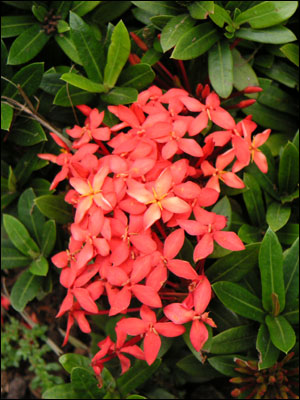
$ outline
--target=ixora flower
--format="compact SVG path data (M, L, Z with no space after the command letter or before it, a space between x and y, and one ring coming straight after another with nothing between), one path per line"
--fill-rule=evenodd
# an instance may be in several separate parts
M109 336L99 343L100 350L93 358L92 365L96 374L100 374L106 362L117 356L120 361L123 374L130 366L130 360L125 354L144 360L150 365L155 361L161 346L161 336L174 337L182 335L186 329L185 324L191 324L190 339L195 351L200 351L208 338L207 326L216 327L207 310L212 296L211 286L202 267L206 258L213 252L214 242L231 251L240 251L246 248L235 232L224 231L228 219L207 209L216 203L220 195L219 179L230 187L241 188L245 186L238 173L252 159L264 173L267 169L267 160L259 148L268 138L270 130L250 138L256 126L250 116L236 124L232 116L221 105L219 97L206 86L201 92L205 105L182 88L173 88L164 92L160 87L153 86L140 93L136 102L128 106L120 105L107 107L120 120L112 127L101 126L105 112L82 105L76 107L86 116L83 128L77 125L66 131L74 141L68 147L56 134L51 134L63 153L59 155L43 154L39 156L62 167L50 187L55 188L66 178L71 186L64 199L74 207L74 222L69 226L70 238L68 249L53 256L52 263L61 270L60 281L67 291L57 316L68 315L65 345L75 320L82 332L91 333L88 315L124 316L116 325L116 343ZM186 233L192 237L194 262L201 260L201 271L184 259L184 244L188 240ZM217 127L205 140L200 133L209 125L213 122ZM106 309L99 310L97 301L103 298ZM127 335L134 336L127 341ZM143 340L143 350L139 346Z

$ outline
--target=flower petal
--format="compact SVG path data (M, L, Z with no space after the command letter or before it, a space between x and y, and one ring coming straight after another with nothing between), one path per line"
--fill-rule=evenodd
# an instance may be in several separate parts
M161 346L161 340L158 334L155 333L151 331L150 331L146 333L144 341L144 350L145 358L146 362L150 365L154 362L158 354L159 350Z
M227 249L234 251L240 251L245 249L245 247L241 240L236 233L232 232L224 231L218 231L213 234L214 240L221 246Z
M199 352L207 340L209 335L208 336L208 331L204 323L203 322L196 319L196 320L193 321L192 326L190 332L190 339L193 346L197 352Z
M178 229L169 234L168 236L165 240L163 252L164 257L170 260L174 258L178 254L182 247L184 242L185 237L183 229Z
M193 257L195 262L205 258L212 253L214 248L214 244L213 239L211 234L205 234L201 239L196 246L194 250Z

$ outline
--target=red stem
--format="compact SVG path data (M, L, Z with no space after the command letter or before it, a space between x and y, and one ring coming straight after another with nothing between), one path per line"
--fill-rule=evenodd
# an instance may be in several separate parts
M192 93L188 78L184 64L182 60L176 60L182 75L185 87L190 94Z
M160 223L159 219L157 222L156 220L156 226L163 237L164 239L168 236L167 235L164 230Z

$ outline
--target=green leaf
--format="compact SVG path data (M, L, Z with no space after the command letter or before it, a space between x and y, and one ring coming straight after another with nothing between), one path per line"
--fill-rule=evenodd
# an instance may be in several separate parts
M60 15L62 20L66 18L71 7L73 2L67 1L57 1L55 0L51 2L51 7L53 7L54 8L56 12L55 13L56 15Z
M293 97L288 94L284 91L274 85L270 85L269 87L259 94L258 101L260 103L277 110L286 113L296 116L298 115L298 105L294 104ZM266 143L268 147L276 135L276 134L272 134ZM282 143L285 144L286 142L286 135L284 135L285 141ZM277 156L278 154L272 154Z
M59 89L60 89L64 86L64 82L60 81L61 73L58 73L54 72L52 73L44 73L42 80L40 84L40 88L45 91L45 92L55 96Z
M277 202L272 202L269 206L267 210L266 218L267 222L273 231L275 232L283 227L288 221L290 217L291 211L291 207Z
M58 35L55 35L54 39L59 46L62 50L71 60L77 64L82 65L83 65L83 63L80 58L79 53L71 37L71 33L68 31L62 34Z
M280 158L278 174L278 179L279 189L281 193L290 193L294 191L296 187L299 180L299 151L293 143L289 142L286 145Z
M258 259L258 255L260 244L258 243L253 243L246 246L245 250L233 252L221 258L211 265L206 272L206 275L210 281L213 283L220 280L224 280L233 282L237 282L253 268L257 263Z
M47 15L48 10L44 6L40 5L35 5L35 3L32 7L32 12L36 19L40 22L44 22L44 18L48 16Z
M256 343L256 348L259 354L259 359L258 366L260 370L272 367L276 362L278 358L279 354L279 350L274 346L271 340L269 332L267 327L265 324L261 324L258 333Z
M281 196L281 198L280 199L283 204L290 202L293 202L294 200L299 198L299 188L295 190L295 191L288 195Z
M41 178L35 178L31 180L31 186L34 190L35 193L39 196L45 194L49 194L53 192L54 190L51 191L49 190L50 186L50 182L45 179Z
M71 36L72 40L75 45L83 66L86 72L89 79L98 83L103 82L102 66L103 66L105 62L104 49L102 44L95 38L92 30L78 15L71 11L70 12L70 28Z
M89 370L92 374L93 370L91 366L91 362L89 358L80 354L71 353L67 353L59 357L59 361L65 370L70 374L71 374L72 370L77 367L82 367Z
M53 104L62 106L69 107L73 105L87 104L88 103L92 100L93 96L94 95L83 90L68 84L67 85L61 88L56 94L54 99Z
M31 147L30 149L26 150L25 154L19 159L16 166L14 170L18 184L21 188L25 184L33 172L47 165L48 165L48 161L39 159L37 156L38 153L43 153L44 143L42 143Z
M63 20L59 20L57 24L57 32L60 34L62 34L66 32L70 31L70 27L68 23L67 22Z
M14 193L16 190L16 186L17 182L16 177L13 170L11 166L9 166L8 186L8 191L12 193Z
M188 5L188 9L192 17L196 19L207 19L207 18L210 14L214 14L214 1L194 1L189 7Z
M43 278L39 276L31 274L27 269L19 276L12 289L10 298L12 306L15 310L19 311L23 311L28 302L32 300L36 296L39 291L41 287Z
M99 25L103 25L110 22L119 17L129 8L132 6L131 1L126 1L122 0L124 1L115 1L114 3L114 7L112 7L110 2L102 1L98 8L90 15L93 21L93 22Z
M231 328L218 334L212 338L210 352L214 354L228 354L247 350L253 347L257 333L257 331L250 325L243 325Z
M236 48L231 50L232 54L233 62L233 84L236 89L240 91L244 89L249 86L259 86L259 82L257 77L253 69L248 62L244 59Z
M12 37L20 35L25 30L29 28L35 22L36 22L34 18L30 15L15 15L13 16L5 16L1 17L1 37L4 38Z
M268 77L288 87L293 88L298 87L299 83L298 69L292 65L280 60L273 63L271 68L265 68L257 66L257 69Z
M9 82L5 88L3 92L3 96L9 97L13 99L23 100L17 87L17 85L20 85L22 89L26 94L29 97L35 93L39 86L43 75L44 69L44 63L37 62L39 63L34 63L27 65L19 70L12 78L11 80L14 84Z
M203 364L196 359L193 354L189 354L189 355L183 358L176 363L176 366L185 372L188 376L197 377L197 382L202 383L209 381L213 379L221 376L221 374L213 368L207 363Z
M96 378L95 375L88 370L82 367L76 367L72 369L71 374L71 381L75 390L84 390L85 394L85 398L92 399L97 399L101 397L99 396L103 391L100 390L97 385L98 383ZM103 398L102 395L101 398Z
M56 241L56 225L54 220L48 220L43 226L41 238L41 254L42 254L46 257L48 257L51 253Z
M283 268L285 289L286 303L289 304L293 302L297 298L299 294L299 285L298 287L299 279L299 238L297 238L291 247L284 256L283 264Z
M141 59L141 63L143 63L147 64L151 66L155 64L161 58L162 54L156 51L152 48L145 52Z
M291 42L297 39L293 32L284 26L280 25L264 29L257 30L250 28L242 28L236 32L236 37L248 40L253 42L266 43L275 44L279 44Z
M227 98L231 94L233 86L233 63L232 54L229 47L229 43L226 41L219 41L208 51L208 68L210 81L212 86L219 96L223 98Z
M31 10L32 3L28 1L13 1L9 0L11 1L2 1L5 3L13 7L20 9L27 10Z
M73 1L71 11L75 13L79 16L84 16L98 6L103 1Z
M243 176L243 180L248 190L242 194L251 222L256 226L261 226L265 221L265 215L264 204L260 187L255 178L250 174L245 172Z
M32 26L24 31L21 35L17 37L10 47L7 64L11 65L15 65L22 64L27 62L36 56L50 39L51 35L47 35L41 28L40 24L37 23Z
M213 284L212 287L215 293L221 302L227 307L238 314L244 317L260 322L264 322L264 317L265 313L262 308L262 304L260 299L241 286L235 283L222 281Z
M295 240L299 237L299 224L293 223L289 223L282 228L282 229L277 232L277 235L279 239L280 243L284 244L289 245L293 244Z
M297 298L289 304L287 304L284 314L281 315L289 322L289 323L297 325L299 324L299 298Z
M105 87L102 84L94 82L91 80L81 75L73 73L64 73L60 78L60 79L69 83L73 85L74 86L92 93L100 93L105 91Z
M13 109L10 105L3 102L1 102L1 129L4 130L9 131L13 116Z
M131 1L131 3L132 3L138 7L154 15L160 14L161 15L177 15L180 9L177 4L174 3L169 1Z
M259 242L261 239L261 230L258 228L247 224L243 224L238 231L238 235L242 241L249 244L252 243Z
M207 22L197 26L188 30L178 41L175 48L171 54L171 58L177 59L186 60L192 59L197 57L209 50L219 38L219 34L213 24Z
M46 258L42 256L39 257L31 262L29 269L30 272L34 275L42 276L46 276L48 272L49 267L48 262Z
M142 63L138 63L140 64L132 65L122 71L119 78L118 82L121 86L135 88L139 90L149 86L154 79L155 78L155 74L150 65Z
M134 394L132 395L131 395L125 398L128 399L148 399L145 397L140 395Z
M231 377L236 375L236 370L235 372L236 365L234 361L234 355L223 355L219 356L209 357L207 360L212 367L222 374Z
M114 29L111 37L111 41L108 49L107 60L104 71L104 85L110 88L114 87L115 84L129 56L130 52L131 45L129 35L125 25L121 20Z
M121 396L125 396L134 390L139 386L149 379L159 367L161 363L161 359L157 359L153 364L149 366L145 361L137 360L133 366L124 374L117 379L117 386Z
M16 249L15 248L5 247L1 247L1 269L9 269L28 266L32 260L32 259L25 256Z
M17 125L15 125L13 130L10 136L10 140L17 144L21 146L27 147L28 146L32 146L41 142L47 141L47 137L41 125L37 121L33 120L27 120L21 119Z
M228 12L223 8L217 4L215 2L214 7L214 12L213 14L209 14L210 19L218 26L222 29L225 23L232 25L233 22Z
M137 100L138 92L137 90L133 88L121 87L114 87L116 88L112 89L109 93L101 95L101 99L106 102L110 104L118 105L123 104L129 104L134 102Z
M85 398L81 396L85 394L84 393L83 391L79 391L75 389L72 383L67 383L65 384L59 384L51 387L44 392L43 391L42 398L45 399L80 399Z
M296 1L264 1L247 10L243 12L235 19L235 23L240 25L246 23L246 22L250 24L252 28L260 29L279 24L284 21L291 17L295 12L297 8L298 4Z
M33 258L37 257L39 253L39 249L37 245L30 236L27 230L23 224L16 218L11 215L5 214L4 213L3 218L4 227L9 238L14 245L20 252L29 257Z
M161 33L160 43L164 52L165 52L175 46L180 38L196 23L188 14L182 14L171 18L167 24L164 27Z
M18 204L18 216L20 220L26 227L29 231L32 236L37 240L37 243L41 244L41 238L44 222L45 224L45 219L44 215L40 212L34 203L34 199L36 198L35 194L32 188L29 188L23 192L19 199Z
M299 46L295 44L287 44L281 47L280 46L280 51L294 64L299 67Z
M43 214L47 217L53 219L58 223L65 224L72 220L72 207L64 201L64 195L44 195L34 199L34 202L37 206L41 212Z
M278 298L279 305L281 312L284 308L285 304L285 294L283 274L283 261L282 248L276 235L269 226L261 245L259 255L259 264L262 288L262 302L265 310L275 315L278 311L274 309L273 298L271 297L275 294Z
M295 344L296 340L296 336L294 330L290 324L283 316L279 316L275 317L270 315L266 315L266 323L268 327L271 339L273 344L280 350L287 353L292 349Z
M219 332L226 330L235 326L238 326L242 324L243 319L223 305L217 298L216 298L211 301L210 306L210 317L213 319L217 326Z

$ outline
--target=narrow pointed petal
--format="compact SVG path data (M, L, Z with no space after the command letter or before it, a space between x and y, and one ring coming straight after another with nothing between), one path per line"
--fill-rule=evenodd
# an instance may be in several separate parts
M183 229L189 234L195 236L197 236L203 234L206 230L200 222L193 220L179 220L177 221L179 225L182 229Z
M74 314L74 318L75 318L78 324L81 331L85 333L89 333L91 332L91 328L88 321L85 316L85 313L82 311L76 311L72 314Z
M203 111L192 121L189 127L188 132L190 136L194 136L201 132L201 131L207 127L208 121L208 116L206 111Z
M205 188L213 189L214 190L220 193L220 189L219 178L216 176L212 176L207 182Z
M131 276L131 282L136 283L137 283L144 279L149 273L152 267L152 260L151 256L142 256L137 258L136 258L133 263L132 271Z
M107 127L100 127L102 128L93 129L92 134L92 135L94 139L104 141L108 141L110 138L110 129Z
M174 259L181 249L183 245L185 237L183 229L178 229L169 234L168 236L165 240L163 253L164 257L168 259Z
M264 154L260 151L255 151L254 155L253 160L257 166L263 173L267 173L268 171L268 163L266 158Z
M170 271L177 276L185 279L192 280L196 279L198 275L194 269L189 262L183 260L175 259L176 260L171 260L169 261L167 266Z
M181 325L175 324L171 322L162 322L164 323L157 322L154 327L159 334L163 336L170 337L176 337L182 335L185 331L185 327Z
M178 145L176 141L175 140L171 140L165 144L162 149L162 155L163 159L167 160L174 156L178 150Z
M111 285L116 286L121 286L128 281L128 276L124 270L120 267L115 266L115 267L109 269L107 275L107 280Z
M133 179L128 179L127 182L128 187L127 192L128 195L134 198L138 201L142 203L147 203L153 200L153 193L147 190L143 184Z
M242 138L238 136L234 136L232 139L233 148L235 149L235 154L238 160L242 163L246 165L248 165L250 161L250 157L249 144Z
M78 302L83 309L89 312L94 313L98 313L98 308L96 304L90 296L88 290L83 288L75 288L74 287L73 292Z
M161 300L158 294L152 287L143 285L135 284L136 285L132 286L132 291L137 298L140 302L149 306L150 307L158 308L163 306L162 305Z
M141 233L140 233L136 235L131 235L130 238L131 243L140 251L143 253L147 254L151 254L152 253L156 250L157 246L156 242L152 239L150 235Z
M162 196L169 191L172 186L172 176L171 172L169 168L166 169L162 171L162 172L157 179L155 183L154 188L159 198L160 197Z
M201 167L202 171L205 177L206 176L212 175L216 172L216 168L214 168L209 162L205 160L205 161L202 162Z
M118 328L123 330L124 331L129 335L134 336L145 333L147 331L148 327L149 324L139 318L125 318L123 319L117 323Z
M199 352L207 340L209 335L208 336L208 331L206 327L203 322L198 320L194 320L192 324L192 325L190 333L190 339L193 346L197 352Z
M233 232L223 231L219 231L214 233L214 240L221 246L227 249L234 251L240 251L245 249L245 247L241 240L237 235L237 234Z
M180 100L185 106L188 110L194 112L198 112L202 111L205 107L205 105L203 104L198 100L194 98L186 96L178 98L180 99Z
M82 195L84 195L89 194L91 190L87 182L87 181L84 180L80 178L76 178L74 177L70 179L70 183L73 188L79 193Z
M198 198L198 202L199 206L203 207L207 207L212 205L215 204L219 197L219 192L213 189L205 187L201 189L201 193L197 196Z
M220 107L215 110L211 110L210 112L212 121L217 125L221 127L226 130L235 128L235 122L233 118L229 113L229 112Z
M102 187L105 179L109 172L109 168L107 166L103 166L97 173L94 177L93 182L93 188L94 192L95 192L99 191Z
M195 206L193 210L195 216L197 220L198 221L203 225L207 225L212 224L214 223L216 218L216 214L213 212L208 211L199 206Z
M153 203L147 210L144 215L144 220L143 218L144 224L144 228L145 230L149 228L151 226L158 220L161 218L161 211L157 203Z
M79 270L83 267L93 258L94 254L93 246L88 241L79 253L77 257L76 269Z
M195 157L201 157L203 156L203 152L201 146L193 139L183 138L178 140L179 148L185 153L191 155Z
M235 156L235 150L233 149L231 149L218 156L216 162L216 168L219 170L224 170L226 166L232 162Z
M159 350L161 346L161 340L158 334L150 331L146 333L144 341L144 352L146 361L150 366L154 362L158 354Z
M228 186L235 188L244 188L245 186L244 182L235 174L231 172L227 172L222 175L222 181Z
M60 275L60 284L66 288L70 288L73 284L76 277L76 271L72 268L66 267L68 268L63 268Z
M205 137L205 142L206 144L209 139L212 139L216 147L217 146L224 146L228 143L232 136L232 131L230 130L225 130L223 131L216 131L210 134Z
M257 135L253 138L253 146L257 148L263 145L267 140L268 139L271 132L271 129L268 129Z
M181 303L174 303L167 305L163 310L166 317L174 323L177 324L183 324L188 322L192 320L195 314L194 310L189 310L184 307L183 307Z
M199 185L191 181L189 181L175 186L173 190L176 195L184 199L193 199L197 197L201 194L201 189Z
M198 315L201 315L206 309L211 299L211 287L210 283L206 277L204 276L203 276L199 278L199 282L196 287L196 288L193 292L193 297L195 310Z
M112 300L111 303L111 308L108 316L112 316L117 314L128 308L130 304L132 293L131 295L131 290L126 286L125 286L115 295L114 295Z
M59 311L56 316L56 318L60 317L61 316L67 311L68 311L72 308L73 304L73 295L69 290L63 301L60 307Z
M200 240L196 246L194 250L193 257L195 262L205 258L212 253L214 248L214 244L213 239L211 234L205 234Z
M75 223L77 224L81 222L85 215L92 205L93 201L92 196L88 196L81 199L80 199L78 204L77 205L75 216Z
M157 292L159 291L167 279L167 268L163 265L159 265L153 269L146 279L146 286L150 286L151 287Z
M148 307L149 306L143 305L142 304L140 311L140 315L143 321L149 324L149 323L154 324L156 323L156 316L155 312Z
M171 212L180 214L183 213L189 212L191 209L190 205L183 200L178 197L167 197L169 198L164 198L161 202L162 206L166 209Z
M131 363L129 359L125 356L119 352L118 355L119 361L120 359L121 369L121 375L122 375L129 370Z

